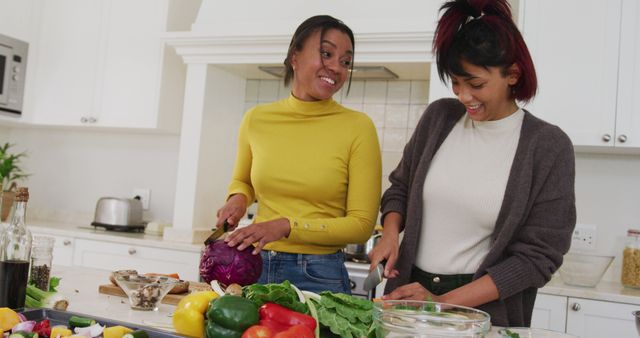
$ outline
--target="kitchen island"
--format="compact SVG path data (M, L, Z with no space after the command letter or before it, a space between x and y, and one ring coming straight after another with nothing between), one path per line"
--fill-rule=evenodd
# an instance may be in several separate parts
M171 321L172 314L175 310L175 306L166 304L159 304L157 311L141 311L131 309L127 298L102 294L98 292L99 285L109 283L110 271L80 267L53 266L52 276L60 277L61 281L58 290L67 296L70 304L67 310L74 312L85 314L89 317L99 317L127 322L136 325L152 327L158 329L173 332ZM497 332L498 328L493 328L486 338L497 338L501 337Z
M98 292L99 285L109 283L110 271L78 267L53 266L52 275L61 278L58 290L68 297L69 301L68 311L81 313L92 316L118 320L138 325L148 326L160 329L172 331L171 316L175 309L175 305L159 304L157 311L146 311L134 310L130 308L128 298L102 294Z

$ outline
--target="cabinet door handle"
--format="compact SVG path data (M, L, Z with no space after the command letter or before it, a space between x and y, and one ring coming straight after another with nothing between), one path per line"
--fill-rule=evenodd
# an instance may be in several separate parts
M582 306L578 303L573 303L573 305L571 307L572 310L575 311L580 311L581 307Z
M129 248L128 253L131 255L137 254L135 253L137 252L135 248Z
M71 243L71 241L67 239L63 241L63 245L65 246L69 246Z
M611 135L609 134L604 134L602 138L602 140L606 143L608 143L611 139Z
M89 123L95 123L97 122L97 118L93 117L89 117L88 120Z
M625 143L627 140L627 136L623 134L618 137L618 141L621 143Z
M80 123L86 123L88 122L88 118L86 117L81 117L80 121L82 122Z

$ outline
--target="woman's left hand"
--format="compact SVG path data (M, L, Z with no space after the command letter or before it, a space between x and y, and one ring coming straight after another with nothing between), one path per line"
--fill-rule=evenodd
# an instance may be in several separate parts
M226 237L225 241L229 246L233 247L237 246L238 250L243 250L254 243L257 243L252 253L256 256L267 243L278 240L289 235L291 228L288 219L283 218L273 220L264 222L256 223L250 225L236 230Z
M388 294L383 296L382 299L387 300L417 300L424 301L426 300L436 302L440 302L440 296L435 295L426 289L418 282L414 282L397 288L392 292Z

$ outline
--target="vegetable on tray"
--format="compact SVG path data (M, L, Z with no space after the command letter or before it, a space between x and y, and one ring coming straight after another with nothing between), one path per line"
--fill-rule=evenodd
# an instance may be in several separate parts
M258 308L255 303L245 298L231 295L225 295L212 301L206 314L207 320L205 331L206 338L222 338L241 337L244 331L253 325L259 322Z
M68 300L62 293L54 291L44 291L40 289L33 285L27 285L26 292L25 307L32 308L49 308L59 310L66 310L69 304Z

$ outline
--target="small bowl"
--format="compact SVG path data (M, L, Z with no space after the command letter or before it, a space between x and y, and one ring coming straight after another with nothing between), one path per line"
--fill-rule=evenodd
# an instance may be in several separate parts
M593 255L569 253L564 256L564 260L559 270L560 275L565 284L574 286L595 287L600 281L602 277L611 264L614 258L614 256Z
M162 276L147 276L135 274L131 275L115 275L116 284L127 294L132 309L150 311L154 311L158 309L158 305L167 294L179 281L173 278Z
M374 305L373 314L376 332L378 336L403 337L485 337L491 327L489 314L472 308L442 303L423 301L390 300L376 302Z

